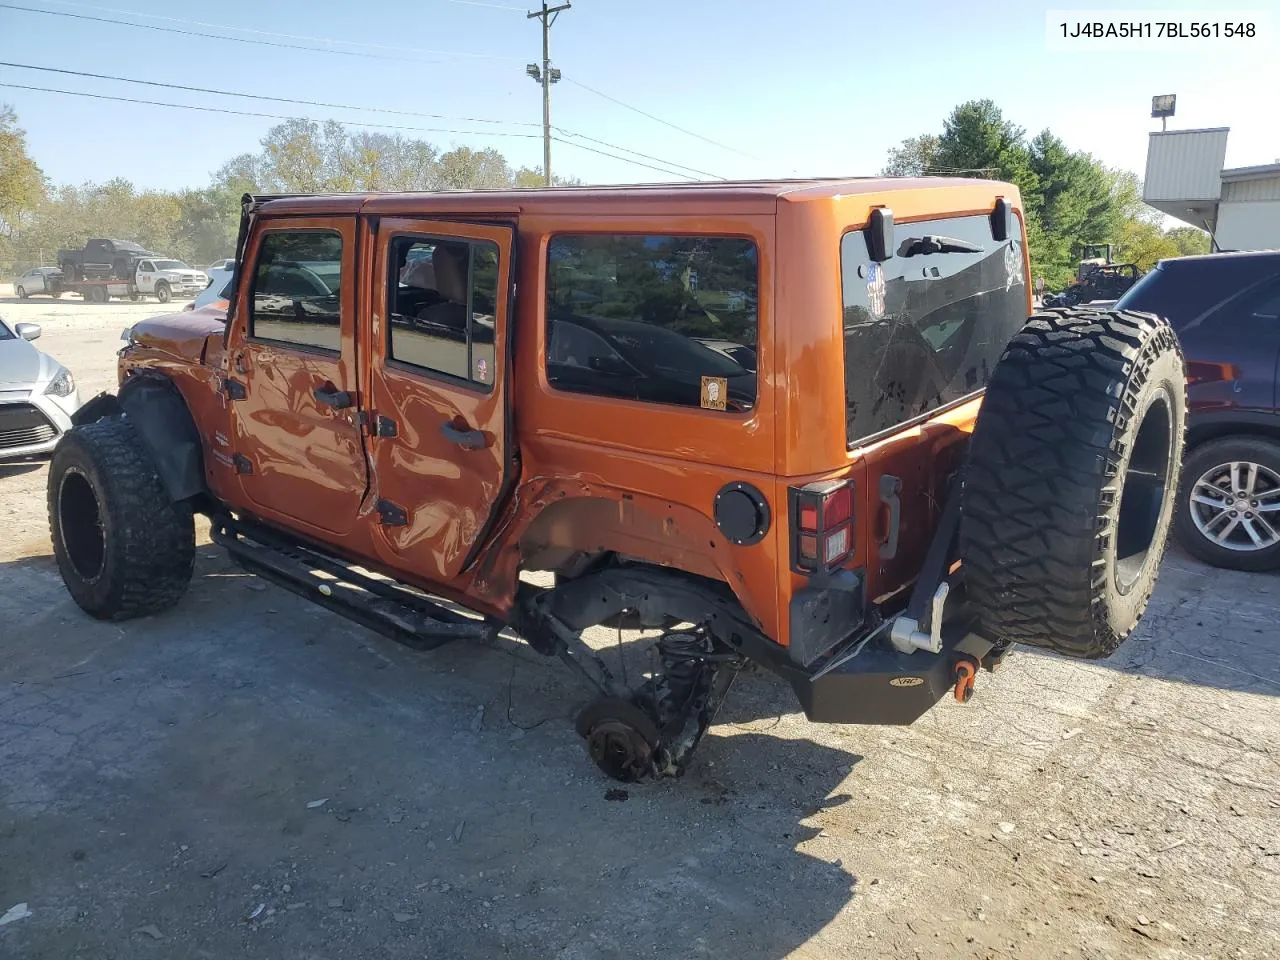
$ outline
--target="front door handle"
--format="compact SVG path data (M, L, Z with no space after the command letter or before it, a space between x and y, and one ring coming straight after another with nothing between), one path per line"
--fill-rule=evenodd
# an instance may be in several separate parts
M342 409L351 407L353 403L352 397L349 392L336 389L327 383L325 386L313 388L313 395L318 402L334 409Z
M450 441L467 450L479 450L487 446L487 441L483 432L478 430L460 429L454 426L452 422L445 422L441 429L444 436Z

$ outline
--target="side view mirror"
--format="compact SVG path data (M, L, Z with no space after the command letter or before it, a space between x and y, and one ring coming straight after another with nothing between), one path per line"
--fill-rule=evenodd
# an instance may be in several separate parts
M15 332L21 338L30 341L37 339L42 335L42 329L39 324L26 322L27 323L17 323L15 326Z

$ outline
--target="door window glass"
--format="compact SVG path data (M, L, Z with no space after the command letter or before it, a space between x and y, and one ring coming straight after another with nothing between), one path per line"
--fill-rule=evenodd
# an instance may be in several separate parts
M755 350L758 330L758 255L753 241L734 237L595 234L553 237L549 250L547 290L547 378L554 387L566 391L732 411L751 410L756 400Z
M391 275L388 280L389 328L389 357L431 372L466 381L490 389L495 379L495 314L498 300L499 252L497 245L489 241L451 239L401 235L392 240L390 251Z
M251 298L250 333L255 338L339 352L341 348L340 331L340 295L342 256L342 238L337 232L316 230L270 231L263 237L254 271Z

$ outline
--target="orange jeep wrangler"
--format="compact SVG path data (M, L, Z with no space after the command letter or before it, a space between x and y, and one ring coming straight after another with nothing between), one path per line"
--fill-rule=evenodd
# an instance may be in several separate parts
M786 678L813 722L909 725L949 692L966 701L978 667L992 666L1017 642L1083 658L1108 657L1135 628L1150 597L1164 549L1183 446L1185 376L1180 347L1168 324L1153 315L1084 309L1031 313L1025 230L1016 186L964 179L859 179L435 194L244 197L233 292L225 316L185 313L135 323L119 356L119 390L88 402L54 453L47 496L55 558L72 597L91 616L114 620L154 614L179 602L193 572L193 512L208 515L213 538L249 570L387 635L418 648L514 631L539 653L565 658L595 689L576 724L596 764L626 782L681 773L741 668L752 661ZM582 638L593 625L649 630L653 668L631 684Z

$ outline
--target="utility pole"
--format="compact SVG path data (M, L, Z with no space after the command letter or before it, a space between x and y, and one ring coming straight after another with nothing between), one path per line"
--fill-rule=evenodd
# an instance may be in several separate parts
M543 100L543 139L544 179L547 186L552 185L551 162L550 85L561 80L560 70L550 67L549 44L550 30L559 13L572 7L570 1L551 7L543 0L540 10L528 13L527 19L540 19L542 26L542 65L540 70L537 64L528 64L525 73L541 85Z

